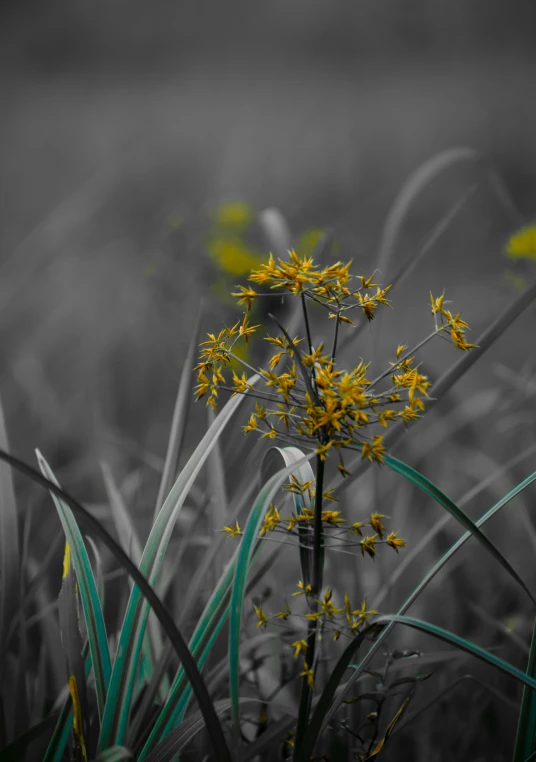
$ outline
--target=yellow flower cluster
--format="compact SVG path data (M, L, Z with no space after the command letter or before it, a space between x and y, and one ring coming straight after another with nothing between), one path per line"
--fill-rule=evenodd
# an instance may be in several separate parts
M321 509L322 526L325 531L323 535L323 548L330 550L341 550L348 551L354 547L372 558L376 556L378 544L386 544L398 553L399 548L407 547L405 541L394 532L387 533L383 520L387 517L379 513L372 513L368 521L348 523L340 510ZM277 508L271 503L260 528L260 538L274 532L297 538L300 543L304 541L304 530L312 536L315 514L313 509L305 507L298 513L294 513L288 518L283 518ZM285 489L292 494L308 494L310 498L316 498L316 492L311 487L313 481L300 483L294 476ZM229 525L220 530L230 537L242 536L242 531L237 521L234 525ZM333 490L329 489L322 494L322 501L336 501L332 494ZM373 530L373 534L364 537L362 529L368 526ZM308 589L302 588L300 593L309 593ZM355 535L361 539L354 539Z
M371 382L367 376L369 365L362 361L352 370L338 369L335 361L339 324L353 322L347 314L361 313L370 322L381 305L389 305L386 295L390 287L382 288L370 278L357 276L358 284L350 273L351 262L344 264L338 262L322 269L314 264L312 257L300 257L292 250L288 260L275 260L271 254L267 263L252 271L249 280L255 284L289 292L303 301L307 337L291 337L281 325L279 335L265 337L275 350L266 368L256 369L241 360L234 349L237 342L243 339L245 344L260 326L249 324L249 313L255 299L265 296L251 287L239 286L240 291L233 294L246 309L243 319L230 328L226 327L218 334L208 334L208 340L203 343L199 364L194 369L197 373L196 395L198 400L208 395L207 402L215 410L219 388L235 394L250 394L260 399L243 430L245 434L256 430L265 438L312 447L323 461L333 447L339 454L339 470L344 477L348 474L341 453L341 449L360 447L362 459L383 463L385 450L381 433L364 433L368 427L385 427L400 420L406 424L418 418L424 409L430 383L404 345L398 347L395 361L390 363L390 369ZM312 345L305 303L312 301L324 307L335 321L332 351L325 352L323 344ZM436 333L449 332L455 346L464 351L474 347L465 340L466 322L444 308L444 296L432 300L432 313L441 317L441 325L436 325ZM227 381L224 372L234 362L240 362L249 373L259 373L264 382L264 390L252 389L245 372L240 376L232 369L232 380ZM377 386L390 375L391 385L386 389ZM299 347L305 340L306 349Z
M267 626L271 620L278 619L286 622L290 616L308 621L314 621L322 624L323 630L331 633L334 640L339 640L342 634L350 638L355 637L368 622L371 617L378 615L378 612L367 608L366 601L362 601L361 608L353 609L348 594L344 594L344 606L338 607L333 603L333 592L331 588L326 589L323 596L317 599L312 599L310 590L304 590L301 580L298 584L299 591L292 595L299 595L305 592L308 603L312 610L308 613L303 614L293 614L286 601L283 610L272 615L268 614L260 606L254 606L258 628ZM308 648L307 640L300 638L291 643L296 659L301 653L306 661ZM305 661L304 669L307 669Z

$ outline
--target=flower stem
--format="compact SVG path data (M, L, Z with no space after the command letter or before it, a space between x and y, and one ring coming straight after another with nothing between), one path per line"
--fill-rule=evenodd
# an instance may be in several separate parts
M312 613L317 613L323 578L324 558L322 514L322 505L325 462L318 455L316 467L316 484L313 549L313 570L311 586L311 596L313 600ZM297 754L308 725L312 698L312 691L309 685L307 677L304 676L302 683L295 740L295 756ZM318 620L309 620L306 657L310 667L314 671L318 624Z

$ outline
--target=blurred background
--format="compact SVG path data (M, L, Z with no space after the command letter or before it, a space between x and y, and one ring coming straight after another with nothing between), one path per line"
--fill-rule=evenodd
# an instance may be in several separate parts
M0 7L0 77L2 116L0 123L0 389L14 452L33 463L33 447L40 447L63 483L84 502L103 500L98 459L107 457L122 476L139 466L145 475L132 507L141 517L152 512L180 373L201 298L206 298L204 330L215 330L230 311L211 290L219 275L206 250L212 213L222 202L245 201L255 210L278 207L296 238L309 229L333 228L341 259L354 259L357 273L373 268L385 217L405 181L421 164L444 149L467 145L487 155L511 195L515 210L500 201L481 166L469 162L446 171L417 199L396 246L394 270L412 257L438 222L470 188L474 190L419 270L397 292L387 334L389 347L423 337L430 330L429 291L447 293L478 335L518 293L505 276L504 242L517 226L533 217L536 201L535 5L531 0L399 1L292 0L208 2L69 0L4 0ZM525 364L531 320L526 316L473 370L468 383L474 393L485 382L498 386ZM201 404L194 409L186 446L194 445L207 419ZM440 351L430 355L429 373L444 366ZM41 532L42 539L59 531L54 516Z

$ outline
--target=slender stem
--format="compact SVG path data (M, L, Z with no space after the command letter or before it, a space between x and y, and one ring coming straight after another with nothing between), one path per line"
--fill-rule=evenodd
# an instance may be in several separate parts
M338 338L339 326L339 311L337 311L335 320L335 324L333 344L332 348L331 357L334 364L335 358L336 354Z
M310 327L306 305L305 300L304 294L302 292L301 298L304 320L309 348L309 353L312 354L313 352L312 341Z
M324 559L322 516L322 498L324 478L324 460L317 456L314 529L313 550L313 571L311 587L311 597L314 601L313 614L318 610L318 604L322 583ZM312 698L312 692L305 675L302 682L295 741L295 755L297 754L308 725ZM309 668L314 670L318 620L309 620L308 629L306 658Z

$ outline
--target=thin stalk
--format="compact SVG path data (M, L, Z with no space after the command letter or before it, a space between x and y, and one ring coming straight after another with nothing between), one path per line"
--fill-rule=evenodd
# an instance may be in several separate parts
M302 292L301 298L304 320L306 331L307 338L309 349L309 353L312 354L313 352L312 341L310 327L304 294Z
M313 549L313 573L311 587L312 587L311 596L314 601L314 612L318 607L318 601L322 585L324 558L322 517L322 508L324 473L325 466L324 460L317 456L314 530ZM298 752L308 724L312 699L312 692L306 675L302 682L295 741L295 756ZM308 626L306 660L309 668L314 670L316 644L318 624L318 620L309 620Z
M335 324L333 344L332 348L331 357L334 364L335 362L336 353L337 347L339 327L339 311L337 311L335 320Z

